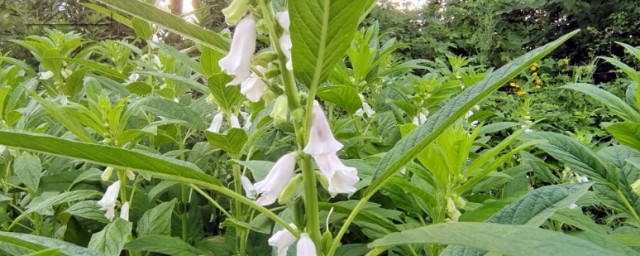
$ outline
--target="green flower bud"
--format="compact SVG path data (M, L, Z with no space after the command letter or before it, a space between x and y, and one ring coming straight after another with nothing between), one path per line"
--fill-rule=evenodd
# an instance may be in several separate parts
M277 77L278 76L281 74L280 70L276 65L275 67L271 68L264 73L263 76L268 79Z
M108 181L110 178L114 170L114 168L112 167L107 167L103 172L101 176L101 179L104 181Z
M322 240L323 247L321 248L327 248L325 249L331 248L332 243L333 239L333 237L330 231L328 230L324 232Z
M274 104L273 108L269 116L273 118L276 124L281 124L287 122L288 116L288 101L286 95L280 95L276 100Z
M243 17L247 12L249 8L249 4L252 0L234 0L228 7L222 10L223 15L224 13L226 23L230 25L236 25Z
M285 204L292 198L296 191L300 183L302 182L303 178L301 174L298 174L292 178L284 189L281 193L278 198L278 203L281 204Z
M631 187L632 191L638 195L640 195L640 179L636 180L632 185L631 183Z
M252 63L258 66L268 67L266 66L273 61L278 59L278 55L276 52L272 51L264 51L259 53L254 57L253 58Z

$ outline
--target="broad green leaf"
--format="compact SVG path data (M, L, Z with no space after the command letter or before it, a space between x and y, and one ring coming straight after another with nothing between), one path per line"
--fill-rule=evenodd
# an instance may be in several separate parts
M181 63L187 66L197 73L201 75L205 75L203 68L203 66L184 52L176 49L171 46L165 44L160 42L154 42L153 44L157 46L161 50L177 60Z
M609 92L599 88L593 85L581 83L577 83L573 84L569 84L562 87L578 91L583 93L589 96L603 104L609 108L615 114L628 121L636 122L640 122L640 114L632 107L627 104L621 99Z
M169 120L179 120L191 125L191 127L203 130L206 129L207 125L201 117L200 119L200 114L189 107L174 101L158 97L146 97L135 103L135 106Z
M580 183L578 184L567 184L547 186L532 191L522 198L517 200L504 208L486 221L488 223L493 223L517 225L524 225L537 227L541 225L558 210L566 209L586 193L592 184L590 183ZM448 246L442 254L449 255L481 255L482 253L473 248L467 248L459 246Z
M176 33L208 46L217 51L222 53L226 53L229 47L229 43L227 39L216 33L202 28L199 26L191 23L178 16L166 12L150 4L136 0L120 1L122 0L98 0L101 2L116 9L139 18L161 26Z
M115 221L109 224L102 230L92 235L91 240L88 245L88 248L95 251L102 252L109 256L119 256L132 230L132 223L119 218L118 217Z
M608 171L604 162L590 149L582 143L565 135L549 132L539 132L535 131L525 134L522 138L526 140L546 140L547 142L538 144L537 147L543 150L556 159L563 162L574 169L574 170L591 178L603 181L607 180L608 175ZM613 183L618 183L614 179Z
M339 85L337 86L328 86L322 87L318 89L318 97L325 101L333 103L337 105L345 110L352 116L358 109L362 107L362 102L358 94L358 91L356 87L344 85Z
M18 148L61 156L115 167L125 169L135 170L145 174L150 174L161 178L178 181L184 183L210 187L221 183L215 178L205 174L196 166L190 163L162 156L154 155L144 152L102 145L87 143L73 141L40 134L0 130L0 144Z
M591 217L584 214L578 210L573 210L566 208L568 209L562 209L554 213L550 218L550 219L554 220L573 226L582 230L602 234L606 234L607 230L603 226L596 223Z
M640 84L640 73L628 65L614 58L608 57L598 57L605 60L615 66L619 68L628 76L635 81L635 82Z
M626 145L640 151L640 123L634 122L622 122L620 123L615 123L610 125L605 128L616 140L622 144Z
M84 6L100 13L104 15L105 16L112 18L122 24L130 28L133 28L132 20L120 14L115 12L111 9L95 4L89 3L79 3Z
M591 232L575 232L570 234L575 237L582 239L602 248L606 248L611 251L613 251L622 255L635 256L640 255L640 253L630 247L625 246L622 242L616 240L616 237L613 235L600 234ZM639 237L635 237L637 241ZM639 244L636 241L636 245Z
M91 200L87 201L82 201L74 204L69 207L64 211L72 215L92 220L103 223L108 223L109 221L105 216L105 211L97 206L97 201Z
M27 234L0 231L0 241L4 243L12 243L31 250L41 250L45 248L57 248L62 253L72 256L104 256L104 254L97 252L57 239Z
M19 222L31 213L37 212L41 210L45 209L64 203L68 203L70 202L84 200L97 197L101 195L101 193L97 191L87 190L76 190L62 193L54 196L45 200L34 205L29 206L24 212L14 219L12 226Z
M130 242L125 245L125 249L129 250L140 251L144 251L151 252L160 253L164 255L187 256L193 256L204 255L203 252L195 248L178 238L173 237L169 236L159 235L149 235L134 240Z
M540 226L552 215L559 210L567 208L585 194L593 183L573 183L567 184L546 186L532 191L520 199L506 207L488 220L489 223L494 223L520 225Z
M72 61L92 69L98 73L113 79L123 81L127 79L127 76L117 71L115 67L104 64L91 60L80 58L75 58L73 59L65 59L68 61Z
M326 79L335 66L344 56L351 44L361 17L369 6L362 1L342 0L310 0L308 1L288 1L288 9L290 16L290 32L293 45L292 52L292 60L296 77L309 88L314 88Z
M231 77L225 74L219 73L211 76L208 80L208 86L211 93L217 105L224 109L229 110L238 105L244 100L244 96L240 92L240 86L227 86L227 83L231 82Z
M134 82L126 85L125 87L129 92L140 95L147 95L151 93L153 88L152 86L144 82Z
M144 40L151 40L153 36L154 32L153 27L146 21L142 19L136 17L131 20L134 31L138 37Z
M174 200L167 202L162 203L150 209L146 212L143 215L138 221L137 232L140 237L151 235L170 235L171 231L171 217L176 201L174 198Z
M209 143L214 146L221 149L230 154L235 155L241 153L243 148L249 138L246 133L243 129L233 128L228 130L227 130L225 134L214 133L212 132L206 131L206 136Z
M374 180L370 186L368 192L376 191L386 180L405 165L424 149L433 141L448 127L465 114L471 108L520 73L526 69L534 62L538 61L577 33L579 31L574 31L542 47L536 49L512 61L489 75L483 80L476 84L470 87L462 93L451 100L429 118L426 123L414 130L407 136L401 139L392 150L387 153L380 162L374 175Z
M30 254L24 255L27 256L52 256L67 255L61 253L59 248L47 248L49 249L44 249Z
M437 224L390 234L369 244L369 248L414 244L435 243L467 246L500 254L515 256L540 256L557 255L561 252L562 256L576 256L625 255L593 244L587 241L558 232L527 226L518 226L489 223L449 223L445 224ZM440 255L456 255L443 253Z
M39 185L42 174L42 164L39 158L29 153L26 152L21 155L15 158L13 167L15 173L25 185L34 191L38 190Z

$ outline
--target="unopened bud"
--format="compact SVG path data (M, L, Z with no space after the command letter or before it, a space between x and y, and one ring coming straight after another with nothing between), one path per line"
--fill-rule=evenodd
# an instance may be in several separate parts
M636 180L632 185L631 183L631 187L632 191L638 195L640 195L640 179Z
M279 204L286 204L292 197L295 193L299 185L302 181L303 179L302 175L298 174L292 178L284 189L279 196L278 201Z
M281 124L287 122L288 116L288 101L286 95L280 95L276 100L274 104L273 108L269 116L273 118L276 124Z
M249 9L251 0L233 0L230 5L226 8L225 7L222 11L225 17L225 22L230 25L236 25L243 17L247 12Z
M104 182L105 181L109 180L114 170L114 168L109 166L103 172L101 176L101 178Z
M323 248L331 248L332 243L333 241L333 237L330 231L328 230L323 233L322 244L323 242Z
M253 58L252 63L258 66L268 67L266 66L273 61L278 59L278 55L276 52L272 51L264 51L259 53L254 57Z

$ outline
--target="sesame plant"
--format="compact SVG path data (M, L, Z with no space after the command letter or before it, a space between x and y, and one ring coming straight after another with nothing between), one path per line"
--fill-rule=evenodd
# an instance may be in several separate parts
M464 58L451 57L436 70L425 65L426 60L398 60L392 53L406 46L379 34L377 25L358 27L376 1L318 0L305 1L233 0L222 12L231 32L215 33L140 1L100 0L100 4L84 4L99 13L117 12L114 18L137 33L133 40L91 42L79 34L54 31L11 42L29 50L40 65L31 66L6 54L0 56L0 251L10 255L456 255L498 254L510 255L635 255L636 226L640 225L636 208L637 196L629 186L637 176L621 176L621 169L636 173L624 160L638 152L616 145L596 152L563 135L533 131L534 121L479 123L484 100L572 37L578 30L550 42L492 71L481 72ZM581 209L593 205L588 200L601 200L616 214L627 240L614 236L611 227L597 223ZM162 43L154 34L159 27L193 41L195 46L181 50ZM537 153L535 146L567 165L561 174L553 171ZM409 73L416 69L427 73L421 77ZM529 183L530 179L542 179L542 183Z

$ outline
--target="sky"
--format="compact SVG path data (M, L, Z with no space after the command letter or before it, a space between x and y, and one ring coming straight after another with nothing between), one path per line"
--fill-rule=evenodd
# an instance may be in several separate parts
M415 9L422 6L424 4L429 0L390 0L393 2L399 3L410 2L410 4L409 8L411 9Z

